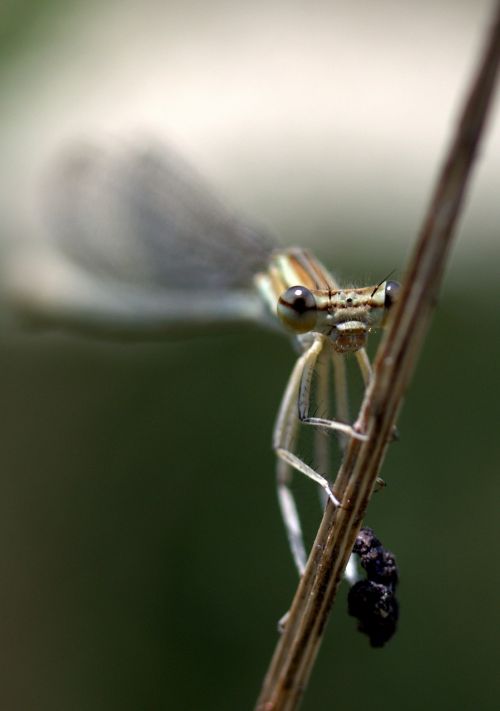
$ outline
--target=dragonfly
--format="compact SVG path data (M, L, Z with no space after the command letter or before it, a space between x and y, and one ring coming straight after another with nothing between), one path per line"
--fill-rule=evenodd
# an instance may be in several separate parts
M365 384L370 382L371 366L365 348L369 332L383 324L399 292L399 284L387 278L373 286L342 289L333 276L306 248L281 248L265 230L253 228L226 209L201 178L181 157L166 147L153 142L145 146L112 147L79 146L61 158L36 213L40 231L36 239L27 239L2 261L5 268L0 282L4 298L22 320L38 326L88 333L101 337L145 339L167 337L174 331L196 333L222 323L247 322L280 329L290 338L299 355L282 396L271 443L277 456L276 474L278 498L293 559L300 575L308 560L301 525L291 486L294 470L318 484L325 500L341 505L331 488L330 477L302 458L297 447L299 427L310 427L317 433L336 432L341 449L348 438L365 439L358 425L349 422L345 355L355 355ZM328 370L318 365L329 363L334 374L335 416L319 417L311 411L312 380L316 377L318 393L329 394ZM315 438L316 459L327 462L324 436Z

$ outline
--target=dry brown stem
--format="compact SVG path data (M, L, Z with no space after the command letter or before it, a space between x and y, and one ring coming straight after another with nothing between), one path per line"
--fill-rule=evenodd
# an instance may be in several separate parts
M394 424L421 348L437 298L446 260L455 230L456 222L464 201L464 195L492 99L500 54L500 3L496 5L495 17L465 102L413 254L409 262L400 298L374 361L374 376L365 394L356 425L369 436L366 443L351 439L335 483L334 492L343 505L337 510L327 505L306 569L296 592L285 629L276 646L256 707L256 711L292 711L297 709L307 684L339 583L361 524L393 430Z

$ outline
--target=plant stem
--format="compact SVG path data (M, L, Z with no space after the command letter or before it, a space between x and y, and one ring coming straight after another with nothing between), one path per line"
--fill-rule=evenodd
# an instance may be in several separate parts
M395 421L421 349L436 301L446 261L485 123L492 100L500 56L500 2L497 2L493 23L465 102L409 265L399 299L375 358L373 378L366 391L356 425L369 438L364 443L351 438L334 486L334 492L343 505L337 510L328 502L305 570L292 603L285 629L278 642L255 707L256 711L293 711L297 709L308 682L337 589L363 519L392 434Z

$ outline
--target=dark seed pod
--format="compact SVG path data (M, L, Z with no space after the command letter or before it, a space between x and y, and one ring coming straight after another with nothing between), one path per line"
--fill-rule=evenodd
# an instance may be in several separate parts
M396 631L399 611L399 607L394 592L390 587L367 580L362 580L354 584L351 588L348 595L348 614L358 619L358 630L368 636L372 647L382 647L393 636Z
M370 643L373 647L381 647L395 634L399 613L399 607L395 594L396 587L398 583L398 571L394 555L383 547L371 528L362 528L358 534L353 551L359 556L361 565L367 573L367 579L359 581L352 586L348 595L348 614L358 619L358 629L369 637Z
M397 567L394 555L389 551L383 547L380 541L375 535L372 529L366 527L360 530L354 547L353 552L359 555L361 566L365 569L368 579L381 584L396 586L398 582L398 574Z

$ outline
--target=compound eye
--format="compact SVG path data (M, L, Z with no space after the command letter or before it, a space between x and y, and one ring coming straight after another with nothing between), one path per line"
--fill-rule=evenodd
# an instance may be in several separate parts
M384 306L388 309L397 301L401 287L400 283L393 281L387 281L385 287L385 293Z
M298 333L305 333L312 330L316 324L317 314L317 307L315 299L312 293L306 288L302 286L293 286L283 293L278 300L277 313L281 321L289 328Z

